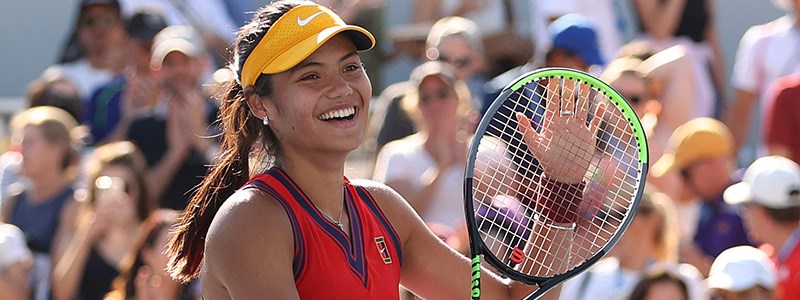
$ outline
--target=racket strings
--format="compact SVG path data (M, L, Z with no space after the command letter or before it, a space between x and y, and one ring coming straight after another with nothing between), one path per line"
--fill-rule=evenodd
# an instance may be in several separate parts
M552 276L566 272L590 258L607 244L620 228L632 204L638 185L640 163L637 159L638 147L633 138L628 120L617 109L609 109L601 116L594 116L594 109L602 102L611 103L603 93L580 82L560 78L556 84L546 81L532 82L505 99L487 126L484 134L479 141L479 149L473 171L473 200L478 228L484 244L499 261L523 274L536 277ZM573 154L561 157L587 157L589 168L584 176L586 184L581 201L575 201L582 193L559 186L549 192L555 199L549 207L538 203L542 189L541 182L544 171L524 142L515 115L519 111L532 120L532 127L541 134L548 118L561 118L560 110L566 108L578 113L583 110L567 104L549 108L545 104L548 98L553 96L570 98L587 97L589 115L585 120L597 117L603 118L597 134L598 142L591 155L583 155L587 150L576 145L569 145L560 149ZM572 225L556 224L547 217L564 212L577 213L577 221ZM563 137L554 137L544 147L551 147L555 140ZM561 161L557 164L578 165L571 161Z

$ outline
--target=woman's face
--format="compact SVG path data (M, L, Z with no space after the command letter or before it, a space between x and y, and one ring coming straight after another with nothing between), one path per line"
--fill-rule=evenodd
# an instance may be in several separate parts
M269 125L279 139L284 153L294 153L298 151L321 151L329 156L331 152L341 152L346 153L358 147L364 138L367 125L368 107L372 92L370 82L362 66L361 60L352 41L342 34L333 37L307 58L291 69L273 76L273 95L262 100L270 121Z
M61 170L62 161L66 151L65 146L50 142L46 139L43 129L39 126L26 126L22 133L22 138L20 142L21 152L23 158L21 168L22 174L31 177L37 177L45 172L53 172L56 170Z
M111 165L104 168L99 174L94 186L96 198L94 204L95 210L109 212L114 214L114 222L118 224L126 224L139 222L137 211L137 206L140 194L140 189L131 170L125 166L115 165Z
M419 97L418 106L426 128L430 131L434 131L447 126L451 127L458 126L458 112L459 99L453 87L448 84L439 76L428 76L423 79L418 89Z
M437 48L439 52L439 60L445 61L453 66L455 71L455 75L460 79L467 80L480 71L481 66L480 61L481 57L473 50L472 46L466 38L458 35L443 39Z
M159 270L164 274L157 274L160 275L164 275L164 277L168 277L166 270L167 264L169 259L165 252L167 244L169 240L169 226L164 226L158 233L151 247L145 246L141 251L145 264L152 270Z
M612 82L610 83L631 105L631 106L639 117L643 116L645 112L645 100L648 100L650 96L647 90L647 86L645 80L634 75L633 74L625 73Z

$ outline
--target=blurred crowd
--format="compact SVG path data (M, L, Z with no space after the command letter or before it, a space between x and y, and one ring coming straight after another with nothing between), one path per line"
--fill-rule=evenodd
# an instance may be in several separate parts
M368 28L378 39L376 48L361 54L372 84L371 121L365 142L349 163L351 175L384 182L402 195L445 243L467 254L468 244L462 198L464 173L471 133L500 91L518 76L542 67L565 67L589 72L610 84L626 98L646 128L651 166L643 199L627 233L603 260L561 286L559 299L800 299L800 18L800 0L772 0L786 15L764 24L753 24L741 38L730 79L726 77L717 35L714 0L424 0L318 0L352 23ZM0 299L199 299L198 282L177 282L165 274L167 234L215 157L218 141L217 115L221 90L234 78L228 66L232 40L238 27L248 22L257 4L247 0L81 0L71 35L65 37L61 58L28 85L26 109L12 116L8 146L0 156ZM402 298L415 298L401 289Z

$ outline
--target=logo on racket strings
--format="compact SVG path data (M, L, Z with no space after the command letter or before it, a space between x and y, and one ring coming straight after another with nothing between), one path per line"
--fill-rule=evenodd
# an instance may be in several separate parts
M521 249L517 247L515 247L511 254L510 259L513 263L518 264L520 264L524 258L525 256L524 251Z

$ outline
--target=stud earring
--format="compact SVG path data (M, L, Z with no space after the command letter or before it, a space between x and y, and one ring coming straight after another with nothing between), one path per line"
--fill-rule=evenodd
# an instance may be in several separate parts
M266 116L261 120L263 121L263 125L266 126L270 125L269 124L269 120L267 116Z

